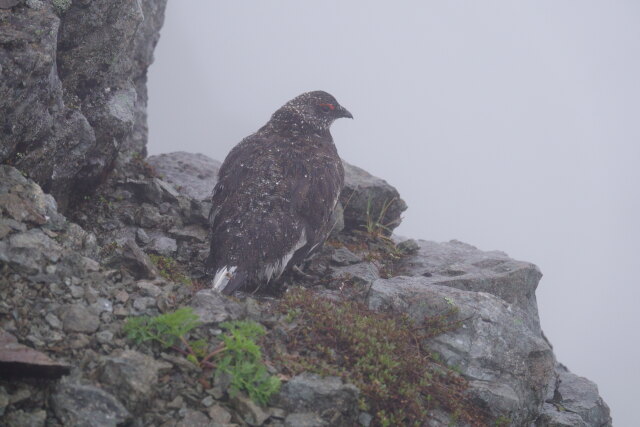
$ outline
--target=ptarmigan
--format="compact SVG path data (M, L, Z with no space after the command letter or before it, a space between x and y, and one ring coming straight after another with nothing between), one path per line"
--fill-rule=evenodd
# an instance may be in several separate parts
M254 291L276 279L285 271L303 260L326 239L333 225L331 218L344 182L344 169L330 133L330 125L338 118L352 118L352 114L339 104L333 96L323 91L314 91L301 94L288 102L274 113L268 123L234 147L226 158L219 171L219 179L214 189L210 216L211 248L205 267L214 275L213 288L226 294L239 290Z

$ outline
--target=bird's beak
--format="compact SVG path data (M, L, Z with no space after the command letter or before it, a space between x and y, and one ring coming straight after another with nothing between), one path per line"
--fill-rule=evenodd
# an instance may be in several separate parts
M353 116L348 110L341 106L339 106L337 113L337 117L342 118L348 118L353 119Z

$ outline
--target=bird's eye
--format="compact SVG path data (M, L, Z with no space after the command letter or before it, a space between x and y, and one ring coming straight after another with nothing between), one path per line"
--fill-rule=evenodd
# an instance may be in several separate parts
M335 109L335 106L332 104L319 104L320 108L322 112L327 113Z

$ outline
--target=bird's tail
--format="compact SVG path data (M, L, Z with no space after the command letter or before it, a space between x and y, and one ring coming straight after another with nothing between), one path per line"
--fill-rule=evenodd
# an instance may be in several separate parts
M231 294L236 290L242 287L246 282L248 275L242 271L237 271L237 266L225 266L217 270L217 271L212 282L212 288L217 291L227 295Z

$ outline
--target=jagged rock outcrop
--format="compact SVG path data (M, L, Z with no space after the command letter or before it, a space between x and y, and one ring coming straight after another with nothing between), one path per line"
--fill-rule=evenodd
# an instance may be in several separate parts
M276 334L287 334L288 326L272 309L273 300L231 299L208 290L208 279L202 267L209 248L207 222L219 162L202 155L181 152L152 156L146 164L146 75L162 23L166 0L0 0L0 333L9 347L44 365L32 370L38 381L0 378L0 424L9 426L114 425L267 425L275 426L376 424L375 415L361 411L358 388L339 379L303 374L291 377L269 407L261 408L245 396L230 393L228 379L203 377L203 370L178 353L150 346L133 349L122 330L126 319L133 316L154 316L190 304L203 323L192 335L214 346L220 341L220 322L248 318L263 323ZM320 296L339 299L344 288L362 288L369 308L405 313L417 321L451 311L456 326L423 342L468 381L473 398L500 422L518 426L611 426L609 410L591 381L573 374L558 362L540 328L535 291L542 273L532 264L513 260L502 252L485 252L460 242L441 243L407 240L398 244L391 260L383 259L377 243L360 238L366 232L389 237L407 206L393 185L345 162L346 180L331 242L306 264L304 277L285 277L282 285L309 285ZM435 407L430 413L429 425L452 425L455 415ZM13 354L0 363L20 364L22 373L30 368Z
M45 396L26 385L0 383L0 390L7 394L3 420L18 423L83 423L90 419L143 420L148 423L182 425L213 422L217 419L253 422L269 420L270 425L333 425L371 422L371 415L358 410L357 388L340 382L330 383L344 391L344 401L313 406L324 399L328 380L302 376L284 387L279 406L266 412L250 406L246 398L226 400L224 390L214 387L205 391L192 385L198 370L185 359L169 354L131 352L121 331L126 316L161 314L189 301L205 323L200 333L206 340L215 342L214 327L222 321L247 317L275 322L268 309L249 299L237 302L205 289L192 297L191 285L204 278L199 270L207 251L205 210L209 201L192 198L182 185L198 179L183 169L184 180L170 183L154 175L132 174L138 178L115 176L74 214L83 229L59 214L53 198L11 166L0 166L0 263L0 327L14 334L20 342L77 368L73 376L53 385L50 397L51 411L43 411ZM608 409L593 383L572 374L556 362L553 351L540 330L534 293L541 274L533 264L512 260L502 252L484 252L461 242L438 243L407 240L397 246L408 253L391 269L380 260L367 255L367 248L357 245L327 245L306 267L331 290L347 285L368 288L368 305L375 309L390 309L407 313L416 320L455 308L460 326L428 340L427 345L470 381L472 394L496 417L510 421L512 425L575 425L602 426L611 425ZM171 256L181 267L180 274L158 268L148 257L169 246ZM451 415L434 409L430 422L434 425L448 425ZM26 389L29 397L18 408L9 402ZM97 399L93 406L83 403L87 396ZM298 383L307 388L304 393L295 390ZM172 155L164 155L165 160L173 165ZM161 374L172 381L162 383ZM164 166L158 160L156 170Z
M152 53L159 36L166 0L126 0L62 1L21 0L4 4L0 11L0 130L0 162L14 165L41 185L44 191L53 195L63 210L73 200L93 189L115 165L118 154L123 164L135 153L142 156L146 155L146 71L153 59Z

